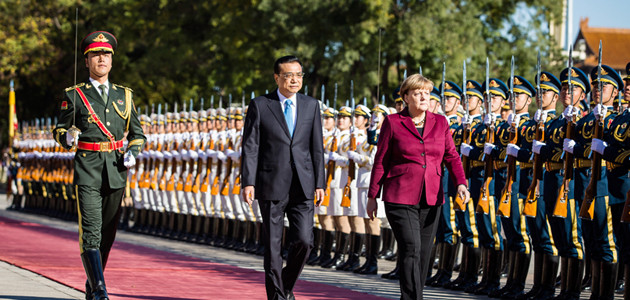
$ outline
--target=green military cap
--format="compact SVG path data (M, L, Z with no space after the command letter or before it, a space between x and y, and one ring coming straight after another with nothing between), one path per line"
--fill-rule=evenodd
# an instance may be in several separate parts
M85 56L89 52L96 52L100 51L111 52L113 55L117 45L117 41L115 37L111 33L104 31L96 31L89 34L82 40L81 44L81 48Z

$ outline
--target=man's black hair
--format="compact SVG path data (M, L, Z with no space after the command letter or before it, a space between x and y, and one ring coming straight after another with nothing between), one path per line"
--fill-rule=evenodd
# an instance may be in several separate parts
M274 74L280 74L280 65L282 64L295 62L299 63L302 68L302 64L299 59L296 56L290 55L288 56L281 57L276 60L274 64Z

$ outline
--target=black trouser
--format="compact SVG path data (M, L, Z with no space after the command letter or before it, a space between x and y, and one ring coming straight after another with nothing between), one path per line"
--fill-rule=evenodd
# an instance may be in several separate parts
M300 184L297 174L293 171L293 178L289 194L284 200L258 200L263 220L263 240L265 247L264 262L266 291L268 299L286 299L285 291L292 291L313 246L314 201L306 198ZM285 212L290 225L286 241L290 246L286 267L282 269L283 263L281 247Z
M75 187L78 194L77 200L79 215L79 229L81 254L86 249L100 249L102 254L103 266L105 266L109 252L113 244L120 215L119 210L125 188L113 189L106 187L97 187L80 185Z
M429 266L429 261L441 209L441 206L427 206L424 198L419 204L413 205L396 204L385 202L385 209L388 220L391 226L399 248L398 253L398 264L400 279L401 300L414 299L423 299L423 290Z

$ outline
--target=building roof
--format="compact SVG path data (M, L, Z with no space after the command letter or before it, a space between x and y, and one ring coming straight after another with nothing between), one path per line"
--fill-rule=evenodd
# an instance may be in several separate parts
M580 22L580 31L575 41L574 46L579 40L584 39L586 46L586 57L583 62L583 66L589 68L597 66L598 60L599 43L601 39L603 49L602 52L602 63L608 65L617 70L625 70L626 65L630 59L630 55L628 55L628 49L630 49L630 29L606 28L594 28L588 26L589 18L583 18Z

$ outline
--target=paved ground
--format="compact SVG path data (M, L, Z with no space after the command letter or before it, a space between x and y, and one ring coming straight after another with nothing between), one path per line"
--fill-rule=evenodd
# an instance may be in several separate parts
M83 299L83 293L52 280L31 272L0 261L0 299ZM213 247L175 241L122 231L118 233L117 240L170 252L193 256L215 262L256 270L263 271L262 262L262 257ZM300 279L328 284L389 298L396 299L400 297L399 292L398 282L384 279L373 275L359 275L351 273L324 269L317 267L306 266ZM65 230L77 232L79 227L74 223L44 216L5 210L8 205L5 195L0 195L0 216L41 224ZM425 288L425 299L490 299L486 297L475 296L461 292L455 292L440 288ZM394 262L379 260L379 275L391 271L394 267ZM530 277L533 276L533 263L530 272ZM583 292L583 298L587 298L588 294Z

